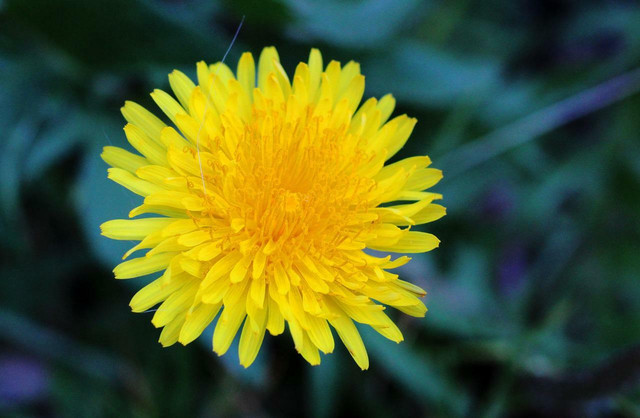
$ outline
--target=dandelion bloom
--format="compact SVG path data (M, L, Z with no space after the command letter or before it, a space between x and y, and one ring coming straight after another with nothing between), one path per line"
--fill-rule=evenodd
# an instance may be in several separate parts
M320 52L312 49L308 63L299 63L291 82L279 61L275 47L264 48L256 66L250 52L242 55L235 74L223 63L197 63L198 86L178 70L169 75L170 85L177 99L158 89L150 95L174 126L168 125L136 103L127 102L121 111L128 122L123 131L138 155L117 147L105 147L102 157L110 166L107 177L144 198L143 204L130 211L129 218L151 214L137 219L108 221L101 226L104 235L113 239L141 241L123 257L145 249L147 253L119 264L114 270L116 279L128 279L162 271L161 276L140 290L130 302L133 312L143 312L160 303L151 322L162 329L159 340L163 346L194 341L217 316L212 348L221 356L228 350L240 327L239 362L247 368L256 358L267 329L273 336L283 333L286 322L297 351L311 364L320 364L319 351L330 353L334 348L333 328L361 369L368 368L369 358L354 321L366 324L390 340L400 343L403 334L384 312L386 304L412 316L423 317L427 309L420 299L426 292L389 271L410 261L410 257L373 256L367 249L398 253L422 253L436 248L440 241L432 234L411 230L411 226L433 221L445 215L445 208L432 202L442 196L424 191L441 180L442 171L428 167L431 159L422 155L384 164L404 146L417 120L404 115L389 119L396 103L390 94L379 100L372 98L360 105L366 83L357 63L330 62L324 69Z

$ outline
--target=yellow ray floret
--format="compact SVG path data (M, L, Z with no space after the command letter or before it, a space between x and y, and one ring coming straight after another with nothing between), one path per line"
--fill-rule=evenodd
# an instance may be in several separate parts
M396 102L390 95L360 103L365 89L358 63L350 62L343 66L334 60L324 67L320 51L312 49L308 63L300 63L290 78L281 65L275 47L264 48L256 65L250 52L242 55L235 73L223 63L197 63L197 84L177 70L168 76L175 98L160 89L150 94L171 125L135 103L127 102L121 111L128 123L124 129L128 141L138 154L114 147L105 147L102 157L111 167L107 177L144 198L143 204L131 211L130 218L149 213L153 216L129 220L113 220L102 224L102 233L111 239L141 241L124 256L146 249L146 254L123 262L113 270L119 280L160 272L161 276L140 290L131 301L132 310L139 313L159 304L151 323L163 329L159 339L163 346L194 341L217 316L212 348L220 355L226 352L239 331L239 362L247 368L257 356L266 331L276 336L288 328L297 351L311 364L320 364L320 353L333 352L335 332L361 369L368 369L369 357L354 321L369 325L386 338L400 343L404 337L384 311L386 304L412 316L424 316L426 308L420 299L426 293L418 286L401 280L389 271L410 261L408 257L379 257L368 254L367 249L398 253L422 253L438 247L440 241L432 234L409 229L445 216L445 208L433 202L442 196L426 191L442 178L442 171L430 167L428 156L413 157L384 165L407 141L417 121L404 115L390 119Z

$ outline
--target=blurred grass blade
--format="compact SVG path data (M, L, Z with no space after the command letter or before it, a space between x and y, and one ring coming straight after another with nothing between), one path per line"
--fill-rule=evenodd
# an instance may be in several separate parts
M31 321L24 317L7 310L0 309L0 339L44 358L57 361L79 372L110 383L121 381L123 377L133 375L133 370L122 360L77 342L52 330L43 327Z
M446 175L444 181L448 181L473 168L505 152L586 115L619 101L640 91L640 69L635 69L583 92L538 111L475 140L444 156L437 161L437 166L447 168Z
M529 394L538 398L547 398L550 402L562 403L568 400L582 400L595 398L618 393L625 387L631 387L640 383L640 344L636 344L611 356L595 366L582 372L567 374L558 378L538 377L529 378Z
M216 318L203 332L197 340L200 345L213 357L217 360L220 365L232 376L239 382L256 387L260 387L266 384L267 380L267 364L266 360L269 356L269 342L265 341L261 347L257 357L252 365L248 368L243 367L239 362L238 355L239 335L236 336L226 354L222 356L218 356L212 349L212 340L217 320Z
M33 118L29 117L24 119L17 123L12 132L8 133L5 144L0 144L0 219L5 220L10 224L15 223L18 215L19 201L19 187L23 166L24 159L28 148L31 145L35 138L37 130Z
M427 357L412 351L406 342L398 344L385 339L369 328L363 326L360 330L366 342L367 348L376 360L373 366L383 368L388 375L416 397L431 405L433 409L442 412L441 416L464 416L468 408L468 399L465 393L459 391L439 369L430 364Z
M323 356L321 366L310 368L309 373L310 381L307 386L311 400L310 405L310 415L315 418L326 418L335 416L336 408L336 402L342 387L340 387L340 363L343 359L341 353L334 353L330 355Z

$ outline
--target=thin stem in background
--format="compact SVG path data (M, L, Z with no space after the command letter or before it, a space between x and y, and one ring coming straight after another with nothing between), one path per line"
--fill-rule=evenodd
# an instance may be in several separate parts
M594 87L533 113L477 139L447 154L438 160L435 165L441 168L446 168L444 181L449 181L469 170L503 153L593 112L606 107L640 91L640 67L616 77Z

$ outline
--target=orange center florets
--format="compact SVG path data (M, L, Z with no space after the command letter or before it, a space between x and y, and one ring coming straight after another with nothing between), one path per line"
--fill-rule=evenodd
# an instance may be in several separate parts
M260 247L268 254L278 253L278 257L285 265L300 255L322 254L324 258L330 258L340 244L362 232L362 221L356 216L371 207L366 194L375 187L375 181L358 173L371 157L360 148L360 137L348 132L348 121L338 123L324 115L313 115L313 108L307 107L293 116L286 110L254 111L251 120L244 123L240 132L235 134L237 138L235 149L218 159L217 175L206 176L206 200L212 206L206 211L214 218L222 216L234 232L230 238L231 243L239 245L241 252L245 253ZM226 207L223 213L215 209L220 202ZM226 141L223 137L214 142ZM206 152L216 153L213 148Z

